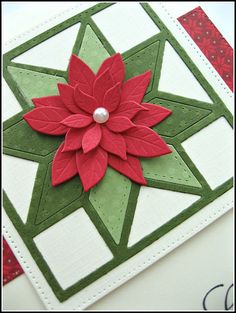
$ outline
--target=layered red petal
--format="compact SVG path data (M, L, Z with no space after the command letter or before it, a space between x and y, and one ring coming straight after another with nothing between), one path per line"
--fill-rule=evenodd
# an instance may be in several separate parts
M98 146L97 148L85 154L79 151L76 154L76 159L77 169L81 179L85 192L87 191L96 185L104 176L106 171L107 165L107 152L102 149Z
M123 116L113 116L115 117L111 117L107 122L106 125L111 131L116 132L123 132L135 126L127 117Z
M127 155L127 160L122 160L118 157L114 155L109 155L108 158L108 163L111 167L119 172L124 175L128 177L132 180L140 184L145 185L147 184L145 178L143 177L141 165L139 159L133 156L129 155Z
M55 186L64 182L70 179L77 174L76 156L76 152L72 151L67 152L63 152L64 147L64 143L62 143L58 149L54 157L52 164L52 185Z
M76 103L82 110L88 113L93 113L95 109L99 106L98 103L94 97L89 95L89 94L84 93L82 90L81 91L78 85L75 89L74 95Z
M62 124L68 127L77 128L81 128L85 127L89 125L93 122L93 118L91 116L80 114L73 114L61 121L61 125Z
M126 144L124 139L120 134L114 133L109 130L105 127L102 127L102 137L100 142L100 146L105 150L118 156L123 159L126 159Z
M121 85L122 84L118 83L111 88L105 93L103 101L103 105L102 106L106 108L109 112L112 112L118 108L120 102L121 90Z
M97 73L97 77L98 76L106 70L109 69L109 71L113 81L113 83L122 82L123 82L125 74L125 69L123 61L121 56L120 53L118 53L106 59L102 64L99 69Z
M124 116L130 119L132 119L139 111L144 110L148 110L137 103L138 102L132 101L124 101L126 102L121 102L117 109L112 113L112 116Z
M78 86L80 90L90 95L92 95L93 88L93 84L95 79L95 75L88 65L75 55L72 55L69 63L68 76L69 81L70 85L74 86Z
M95 148L99 145L101 138L102 134L101 127L99 124L95 123L95 125L85 132L85 133L82 140L82 146L84 153L87 153Z
M121 102L126 101L135 101L139 103L141 102L143 98L150 81L151 75L151 71L148 71L140 75L134 77L124 82L122 91L121 96Z
M45 134L54 135L61 135L65 134L68 129L66 126L61 124L60 122L70 115L71 113L64 109L55 107L39 107L34 109L23 115L23 117L30 126L32 128L37 131Z
M54 96L49 96L38 98L33 98L32 101L37 108L40 107L58 107L63 109L67 109L66 108L60 96L58 95Z
M133 121L135 124L142 125L149 127L151 127L159 123L167 117L172 113L172 111L161 106L147 103L142 103L143 104L141 105L149 110L144 111L140 111L135 117Z
M83 136L87 129L83 128L70 128L66 134L65 138L65 142L63 152L65 151L69 151L78 150L82 147L82 140Z
M58 86L59 93L62 101L63 101L64 105L70 112L74 113L78 113L80 110L78 106L76 104L74 97L74 88L67 84L63 84L59 83Z
M172 152L171 151L170 149L163 139L156 133L151 129L147 127L143 126L136 126L126 131L123 135L126 142L127 148L127 152L133 155L141 157L151 157L164 155Z
M102 107L104 97L106 92L112 87L113 87L113 82L110 74L108 69L107 69L96 78L94 82L93 91L93 95L94 97L97 101L100 107L101 105Z

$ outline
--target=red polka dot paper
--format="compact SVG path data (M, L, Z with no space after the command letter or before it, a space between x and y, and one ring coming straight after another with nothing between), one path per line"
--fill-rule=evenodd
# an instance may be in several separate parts
M233 50L231 47L216 27L209 19L201 7L197 7L197 8L178 18L179 21L207 58L214 67L225 82L233 92Z
M23 273L23 271L16 258L10 248L5 239L3 237L3 285L4 285L18 276Z

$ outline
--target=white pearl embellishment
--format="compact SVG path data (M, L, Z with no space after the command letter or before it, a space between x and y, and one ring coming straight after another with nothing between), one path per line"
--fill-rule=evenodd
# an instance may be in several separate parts
M106 109L102 107L99 107L94 111L93 116L94 121L96 121L98 123L105 123L109 118L109 113Z

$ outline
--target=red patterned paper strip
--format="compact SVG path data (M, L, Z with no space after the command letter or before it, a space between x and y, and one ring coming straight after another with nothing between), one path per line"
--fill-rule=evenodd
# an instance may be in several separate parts
M3 239L3 285L4 285L18 276L23 273L23 270L19 264L12 251L4 238Z
M226 40L221 34L214 24L210 20L201 7L198 7L193 10L189 12L178 18L178 20L185 29L201 50L214 67L231 90L233 91L233 50Z
M209 19L203 10L199 7L178 18L179 21L185 29L202 51L224 80L231 90L233 90L233 50L227 42L222 36L218 30ZM20 266L13 253L4 238L3 240L3 284L7 283L23 273L23 270Z

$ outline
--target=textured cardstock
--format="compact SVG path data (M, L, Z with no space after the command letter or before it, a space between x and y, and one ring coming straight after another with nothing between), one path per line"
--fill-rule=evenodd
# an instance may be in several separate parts
M42 33L9 49L4 55L4 79L7 84L6 89L14 101L4 97L6 111L3 136L4 142L4 169L3 176L4 198L4 234L17 257L48 309L83 309L151 264L186 240L232 207L233 140L232 93L175 19L171 17L162 4L121 4L101 4L92 7L81 13L75 8L70 17ZM171 110L172 115L153 128L167 143L172 150L171 154L157 158L142 160L142 168L148 186L140 186L108 167L105 178L89 192L84 192L78 176L66 183L56 187L51 186L51 166L54 155L63 138L59 136L50 137L33 131L21 117L33 107L32 98L57 94L57 83L65 83L68 78L67 68L71 53L76 54L96 72L102 60L119 51L126 65L126 79L150 70L154 73L144 98L145 102L157 104Z

